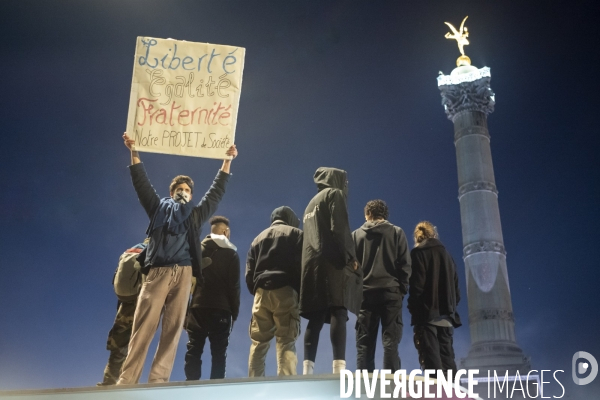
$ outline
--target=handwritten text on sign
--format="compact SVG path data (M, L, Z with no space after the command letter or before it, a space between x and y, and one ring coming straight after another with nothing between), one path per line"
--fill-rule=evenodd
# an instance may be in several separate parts
M135 148L140 151L224 159L225 152L234 142L244 62L245 49L238 47L143 37L138 37L135 58L127 127L128 134L135 140Z

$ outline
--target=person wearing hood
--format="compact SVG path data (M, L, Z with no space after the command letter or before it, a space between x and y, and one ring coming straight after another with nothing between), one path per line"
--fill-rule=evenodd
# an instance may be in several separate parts
M385 202L381 200L371 200L366 205L364 211L366 222L352 234L356 248L356 253L363 270L363 299L356 325L357 369L373 372L375 368L375 349L378 330L380 323L382 328L383 358L383 369L388 369L394 372L401 368L398 346L402 336L402 307L403 297L407 294L411 267L411 261L406 237L402 229L388 222L389 211Z
M460 300L460 294L455 262L439 239L436 227L428 221L419 222L414 231L415 248L411 251L412 265L412 273L409 284L408 308L412 316L411 323L414 327L414 343L419 355L419 362L422 369L445 370L457 371L453 347L453 329L462 325L457 310L457 306Z
M230 242L230 224L228 218L221 216L216 216L210 219L211 233L201 242L202 252L202 272L204 280L204 286L196 285L193 291L192 300L186 323L186 329L189 337L184 367L186 380L199 380L201 376L201 358L207 337L209 339L212 358L212 363L210 379L225 379L226 365L226 353L233 324L239 315L240 297L240 262L236 246Z
M346 171L334 168L319 167L313 176L319 192L309 203L303 216L304 230L300 303L301 316L309 320L304 339L304 353L303 374L313 374L320 332L325 323L330 323L330 337L333 349L333 374L345 369L346 323L348 319L348 311L358 315L362 298L362 276L356 256L348 220L347 203L348 184Z
M125 146L131 151L130 175L139 200L151 222L146 232L150 240L147 246L137 258L142 267L142 272L147 275L140 292L133 322L132 333L127 355L117 385L138 383L141 375L148 349L157 329L162 316L161 334L148 379L150 383L168 382L170 377L186 311L193 274L202 284L200 246L199 239L201 226L215 211L224 194L230 174L231 161L238 153L234 144L222 155L225 159L210 188L197 205L191 203L194 185L191 177L180 175L174 178L169 188L170 196L161 199L150 182L138 152L134 150L135 141L125 133L123 137Z
M128 354L128 347L130 340L134 315L137 303L137 298L143 279L137 257L146 247L149 241L148 237L142 242L126 250L120 257L118 266L113 277L113 285L118 298L117 309L117 313L112 327L108 335L106 348L110 353L104 372L103 382L97 383L97 386L104 386L115 385L120 375L122 366ZM116 289L122 285L133 293L128 296L119 293Z
M248 252L245 277L248 290L254 297L249 333L252 343L250 349L248 368L249 377L265 376L265 359L271 340L275 335L276 341L277 375L296 375L297 363L295 343L300 333L300 322L298 302L298 294L300 290L300 278L303 234L299 228L299 219L291 208L284 206L275 209L271 215L271 225L254 239Z

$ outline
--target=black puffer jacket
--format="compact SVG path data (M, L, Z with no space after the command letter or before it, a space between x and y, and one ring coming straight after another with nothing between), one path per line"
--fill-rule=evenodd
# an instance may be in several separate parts
M249 291L253 295L258 288L273 290L289 285L299 293L300 289L300 279L303 232L299 228L299 219L290 207L283 206L274 210L271 215L271 226L259 234L252 243L247 256L245 279Z
M390 223L386 220L381 221L365 222L362 227L353 232L352 236L356 246L356 254L363 270L363 291L399 287L403 297L408 291L409 278L411 274L411 260L406 237L402 229Z
M196 286L193 295L191 308L210 308L219 309L231 312L234 322L237 318L239 313L240 299L240 264L239 257L235 248L230 242L225 243L217 242L209 236L202 241L202 254L203 258L207 257L211 259L211 264L201 270L204 278L204 287Z
M411 325L418 325L425 324L441 316L447 316L456 328L462 325L457 310L457 306L460 300L460 294L456 269L454 261L441 242L433 237L422 242L411 251L412 267L412 273L410 280L408 307L411 314Z
M314 180L319 190L318 194L309 202L304 214L304 234L302 258L302 278L300 302L301 315L305 316L314 312L320 312L332 307L344 307L357 315L362 299L362 270L352 270L352 264L356 261L355 248L349 226L346 202L347 188L346 172L338 169L321 167L315 173Z

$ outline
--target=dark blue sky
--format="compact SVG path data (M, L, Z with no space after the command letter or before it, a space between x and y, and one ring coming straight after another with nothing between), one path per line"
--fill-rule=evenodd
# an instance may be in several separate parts
M446 20L458 25L466 14L471 44L465 48L475 67L490 66L497 105L488 119L518 341L536 369L566 370L560 377L572 399L583 393L600 393L599 379L587 388L571 386L571 356L580 349L599 358L600 264L597 257L600 189L598 107L599 34L597 5L592 2L560 2L531 4L521 1L452 2L322 1L127 1L77 2L6 1L2 3L0 85L1 144L0 253L0 389L90 386L100 380L107 357L105 342L115 314L116 299L110 283L121 251L142 240L148 221L131 185L128 171L129 155L120 138L125 128L136 36L147 36L232 45L247 48L236 140L240 155L232 164L233 177L218 212L230 218L233 239L243 260L252 239L268 225L271 210L285 203L301 214L316 190L311 176L319 165L347 169L350 183L349 210L352 229L360 227L365 202L376 197L386 200L391 210L390 221L410 232L424 218L437 224L442 240L459 263L461 290L466 294L452 124L445 116L436 82L438 71L449 74L459 53L455 42L444 39ZM165 197L170 179L177 174L190 174L200 192L207 188L221 163L215 160L142 153L142 157L155 188ZM252 298L244 289L240 317L232 332L227 377L245 377L250 341L247 332ZM407 312L400 350L404 368L418 368ZM330 372L332 355L324 330L315 371ZM468 325L455 331L456 358L465 357L470 345ZM183 380L183 357L187 335L183 333L171 380ZM355 369L354 317L348 323L348 368ZM275 355L269 354L268 374L275 374ZM468 314L465 300L459 308L466 322ZM303 356L301 336L298 345L299 360Z

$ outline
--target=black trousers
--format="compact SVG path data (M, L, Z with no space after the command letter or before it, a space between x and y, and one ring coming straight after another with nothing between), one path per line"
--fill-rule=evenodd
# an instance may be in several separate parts
M398 351L398 346L401 339L403 326L402 319L402 303L403 297L400 292L399 288L390 288L366 291L363 295L363 300L356 324L357 369L365 369L372 373L375 368L375 352L378 330L380 323L382 327L383 361L383 369L389 369L393 372L401 368L401 362Z
M457 369L455 362L455 356L453 348L453 327L441 327L428 324L424 325L414 325L414 341L419 357L419 362L422 369L445 370L451 370L455 373Z
M332 346L334 360L345 360L346 332L346 323L348 319L347 309L343 307L333 307L322 312L312 314L308 316L308 323L304 338L304 360L309 360L315 362L320 333L327 320L330 324L330 338Z
M184 368L186 376L186 380L198 380L201 376L201 369L202 363L201 358L207 337L209 339L212 359L212 363L210 379L222 379L225 377L226 361L226 355L232 324L232 314L224 310L203 308L194 308L189 311L186 323L186 328L189 338L185 360L185 364Z

